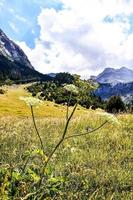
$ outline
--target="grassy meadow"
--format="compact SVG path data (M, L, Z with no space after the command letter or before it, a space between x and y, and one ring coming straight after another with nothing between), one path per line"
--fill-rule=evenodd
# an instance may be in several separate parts
M50 102L45 102L38 108L34 108L35 117L38 130L43 142L44 151L42 150L39 139L34 127L31 116L30 109L25 103L18 98L21 96L30 96L24 89L25 86L13 86L4 88L7 92L3 95L0 95L0 200L6 200L10 199L17 200L53 200L110 200L133 200L133 114L123 114L115 116L110 119L103 114L104 112L100 110L83 109L82 107L78 107L71 120L66 135L69 136L77 134L84 134L99 126L107 120L109 121L101 128L94 132L82 136L65 139L53 155L46 168L44 167L50 154L62 136L65 125L66 107Z
M25 96L23 97L31 96L31 94L27 92L24 88L28 87L26 86L28 85L15 85L12 86L3 86L2 89L7 92L6 93L2 95L0 93L0 117L4 116L21 117L27 117L31 116L31 114L30 110L21 99L19 98ZM66 114L66 108L63 106L54 103L49 101L45 101L39 108L35 108L35 112L38 117L56 117L61 118L65 116ZM87 110L82 108L79 106L76 112L76 114L81 115L88 112L87 111Z

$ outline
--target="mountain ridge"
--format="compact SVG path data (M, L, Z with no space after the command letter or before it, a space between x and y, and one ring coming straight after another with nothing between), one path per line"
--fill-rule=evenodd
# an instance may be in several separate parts
M112 96L121 96L122 98L125 102L130 101L133 99L133 70L130 69L126 67L122 67L118 69L110 68L106 68L97 76L92 77L93 80L97 82L98 82L99 86L95 91L95 95L101 97L101 99L106 100L110 98Z
M113 84L122 83L132 82L133 80L133 70L130 69L126 67L122 67L118 69L112 68L105 68L99 75L95 77L95 80L100 83L109 83Z
M5 33L0 28L0 80L3 81L10 79L14 81L18 81L31 80L51 80L51 77L47 75L42 74L34 69L34 68L31 64L28 58L24 52L16 43L9 39Z
M10 40L4 32L0 29L0 54L6 57L12 61L14 61L22 63L29 67L29 68L34 69L34 67L33 67L28 59L28 58L24 52L14 41Z

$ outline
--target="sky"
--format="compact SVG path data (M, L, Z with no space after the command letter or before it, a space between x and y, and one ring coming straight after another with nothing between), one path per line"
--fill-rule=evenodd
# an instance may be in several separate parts
M80 74L82 77L87 78L91 75L96 75L102 71L107 67L119 68L124 66L133 69L133 0L0 0L0 28L13 40L22 48L28 57L35 69L43 73L69 72L73 74Z

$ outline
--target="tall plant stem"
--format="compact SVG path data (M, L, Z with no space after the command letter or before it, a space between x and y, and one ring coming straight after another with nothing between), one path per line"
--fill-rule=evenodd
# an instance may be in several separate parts
M45 163L44 170L47 166L47 165L55 152L64 140L65 138L65 136L67 132L70 121L77 107L77 105L76 103L73 109L71 114L67 120L66 123L62 136L62 137L55 147L51 153L48 157L47 162Z
M35 130L39 139L42 150L44 155L45 155L45 153L42 139L41 138L41 137L36 124L34 113L32 105L30 106L31 110L32 118Z
M107 123L109 122L107 121L105 121L105 122L101 124L101 125L96 128L91 130L92 131L88 131L84 133L71 135L67 137L64 138L64 140L69 139L75 137L83 136L88 134L91 133L95 132L100 129Z
M53 155L55 152L63 142L65 138L68 128L70 121L76 109L78 104L76 103L71 113L71 114L67 120L66 123L63 133L61 138L53 150L48 157L48 158L43 168L43 173L46 168ZM42 176L39 182L39 187L42 183L43 179L44 176Z
M69 107L71 99L72 93L71 91L69 98L67 102L67 106L66 119L67 122L69 115Z

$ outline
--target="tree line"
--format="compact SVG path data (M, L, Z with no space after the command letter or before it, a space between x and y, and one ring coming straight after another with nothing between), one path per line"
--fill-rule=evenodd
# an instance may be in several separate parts
M67 104L68 102L68 97L70 97L69 100L69 105L72 106L78 101L78 103L82 106L86 108L90 108L95 109L100 108L106 110L107 112L114 113L129 111L132 112L133 108L133 102L127 105L123 102L120 96L112 96L109 100L105 101L104 101L99 97L94 94L94 92L97 87L97 85L93 84L86 80L82 80L79 75L72 75L68 73L59 73L58 72L52 80L53 81L40 81L31 85L31 86L27 87L27 89L31 94L32 92L32 96L38 96L41 100L45 100L52 101L58 104ZM78 93L67 91L64 87L68 85L73 85L77 88Z

